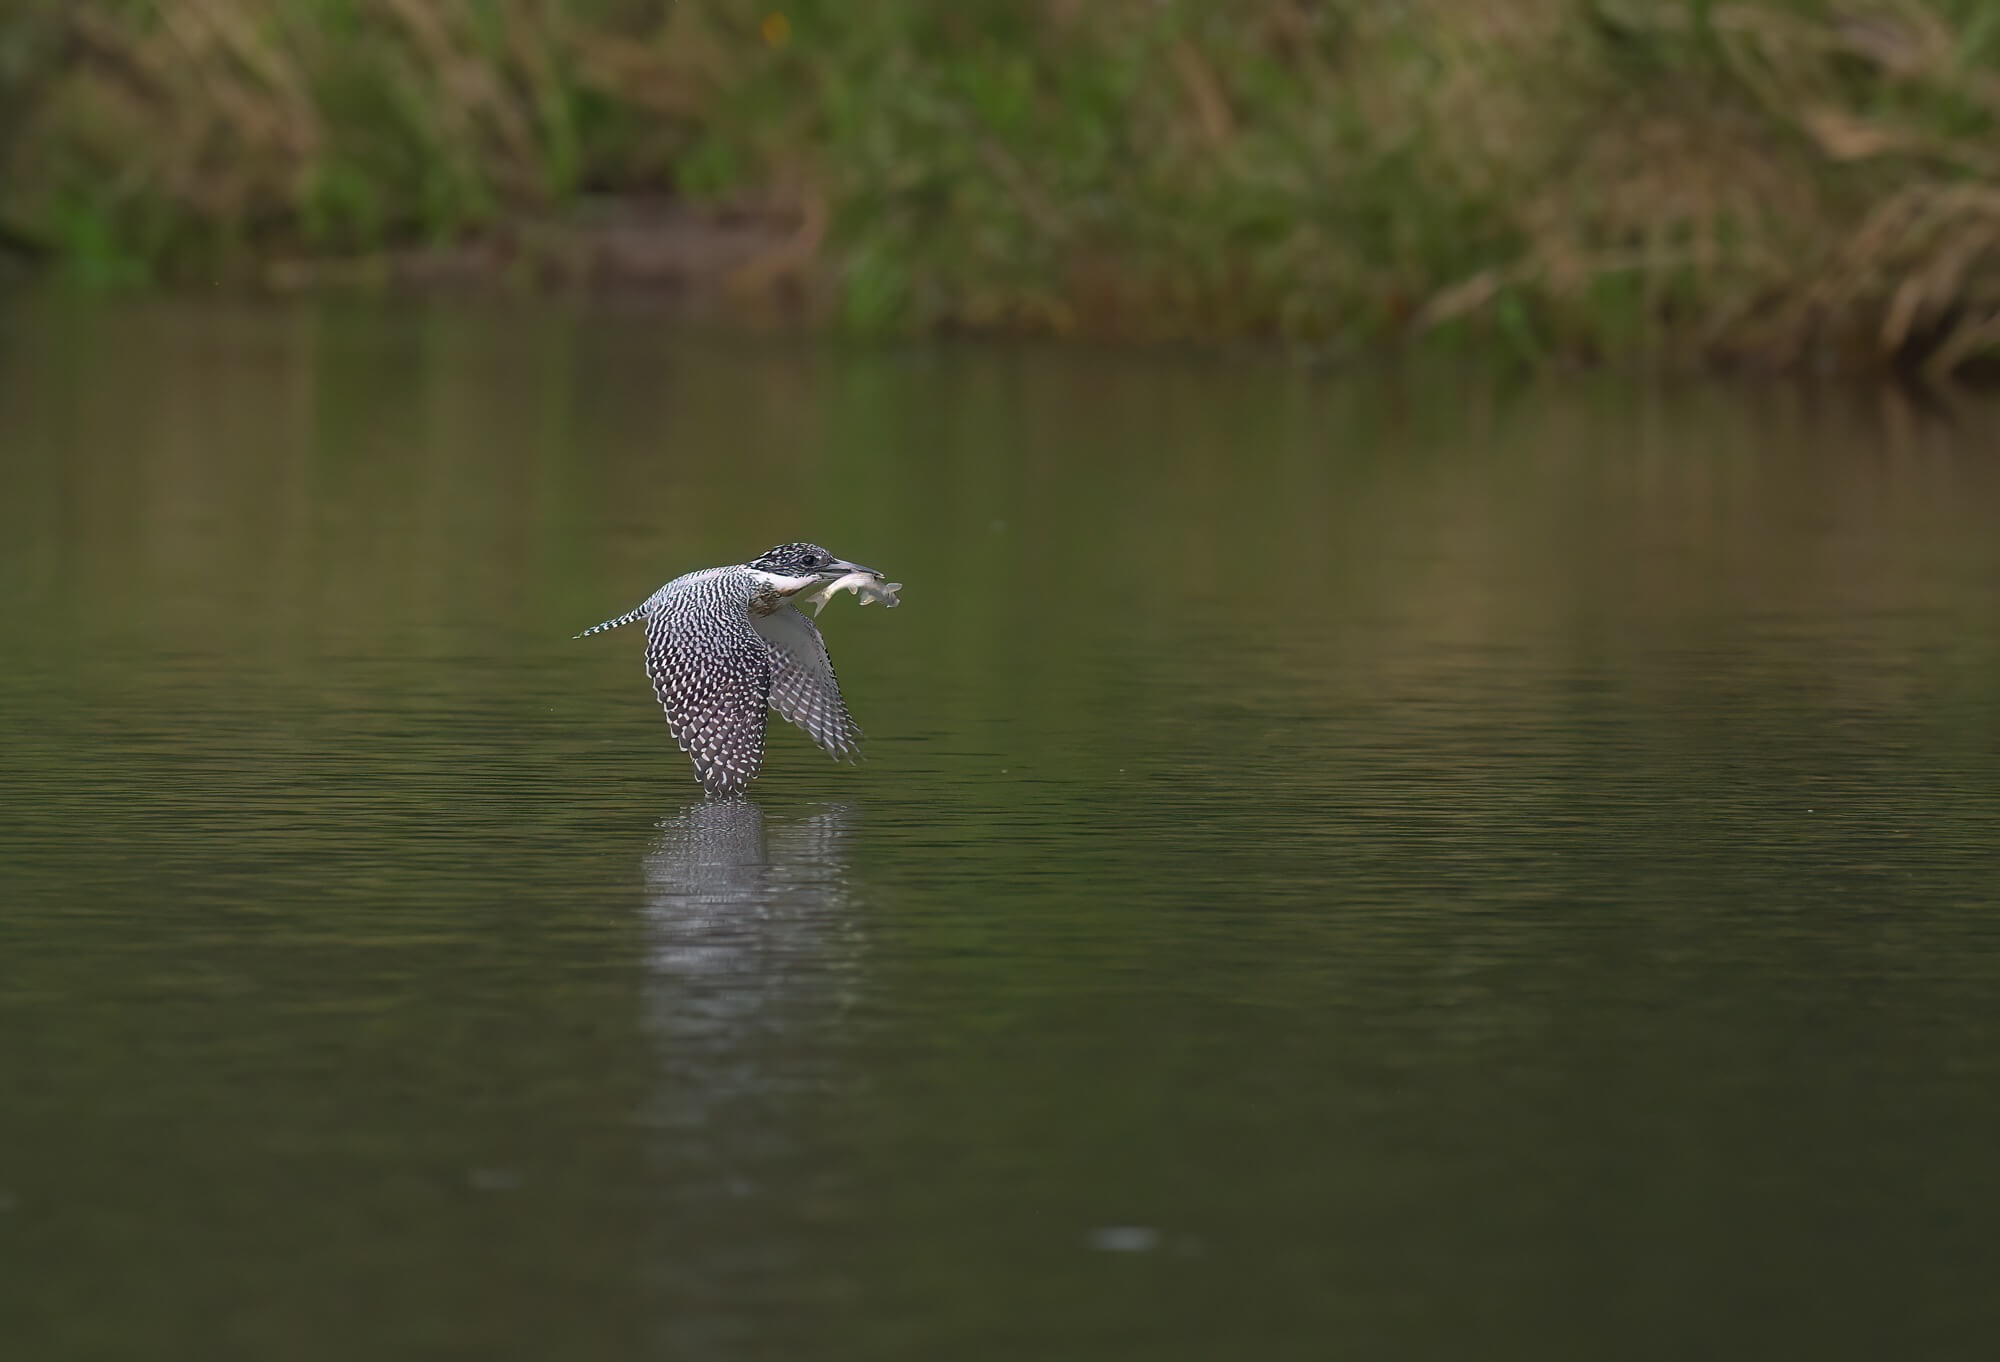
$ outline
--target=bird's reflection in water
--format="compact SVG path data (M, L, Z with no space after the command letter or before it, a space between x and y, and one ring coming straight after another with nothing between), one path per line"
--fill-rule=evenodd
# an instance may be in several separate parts
M662 1342L687 1355L744 1343L764 1333L770 1316L806 1270L805 1245L814 1215L833 1196L831 1159L818 1141L820 1100L837 1076L840 1022L856 991L862 952L845 860L853 807L823 804L802 818L768 820L748 801L697 804L666 820L644 864L649 950L647 1009L661 1053L661 1079L651 1111L665 1205L664 1285L671 1302Z

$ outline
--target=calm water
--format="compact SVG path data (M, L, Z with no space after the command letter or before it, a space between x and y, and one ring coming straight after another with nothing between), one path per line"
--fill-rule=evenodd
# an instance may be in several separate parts
M936 349L839 353L782 340L671 338L651 319L519 306L375 309L32 303L0 314L0 1334L18 1359L1129 1359L1970 1358L1991 1355L2000 1130L2000 412L1828 393L1314 374L1276 360ZM703 805L648 693L633 633L569 640L672 575L807 536L909 583L896 612L837 601L821 620L873 758L846 769L780 730L751 805Z

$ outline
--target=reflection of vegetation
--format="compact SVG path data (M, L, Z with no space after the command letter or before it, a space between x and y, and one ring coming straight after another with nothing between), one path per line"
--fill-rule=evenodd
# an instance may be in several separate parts
M309 1359L382 1355L410 1336L496 1362L676 1355L660 1320L783 1320L735 1352L835 1359L1088 1355L1157 1300L1161 1358L1229 1356L1258 1327L1279 1359L1352 1337L1358 1354L1472 1356L1569 1327L1604 1242L1693 1244L1688 1269L1615 1281L1606 1341L1787 1264L1786 1299L1822 1300L1828 1272L1875 1269L1844 1246L1944 1227L1952 1262L1981 1262L1961 1170L1984 1174L1993 1059L2000 754L1996 412L1926 422L1891 388L1859 398L1456 380L1326 383L1285 367L981 350L714 345L623 316L545 309L35 302L0 324L0 808L0 1076L7 1143L38 1170L17 1221L56 1247L8 1317L13 1357L216 1355ZM694 788L640 679L635 639L596 649L568 635L678 572L803 531L912 583L893 615L840 602L823 621L875 747L860 771L817 760L798 734L756 793L776 838L809 831L816 801L852 801L833 915L797 933L816 867L792 855L779 912L647 934L664 843ZM1093 1263L1080 1239L1112 1215L1200 1236L1205 1256ZM1980 1298L1936 1258L1895 1286L1893 1326ZM1442 1283L1480 1305L1412 1342L1409 1282ZM691 966L731 965L766 947L731 1012ZM1861 1167L1860 1192L1826 1236L1827 1190ZM150 1287L104 1309L107 1280Z
M1274 332L1321 343L1474 331L1534 359L1667 349L1782 366L1895 359L1955 371L2000 348L2000 164L1988 148L2000 109L2000 28L1978 0L1880 0L1866 8L1784 0L1420 0L1404 6L1264 0L1217 14L1189 3L980 0L964 5L808 0L786 8L727 0L305 0L24 0L0 26L0 222L103 282L287 258L370 257L388 249L511 232L508 259L549 270L574 265L576 211L590 194L660 194L781 225L733 274L750 289L808 274L853 326L936 325L1126 333Z

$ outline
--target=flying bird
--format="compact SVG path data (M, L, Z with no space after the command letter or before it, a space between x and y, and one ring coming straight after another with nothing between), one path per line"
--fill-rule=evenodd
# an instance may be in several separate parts
M757 776L763 757L767 706L805 732L835 760L858 757L862 732L849 713L819 630L792 602L811 591L821 610L838 590L853 590L863 605L874 599L894 607L899 585L808 542L779 545L748 563L693 571L668 582L636 608L575 635L582 638L644 620L646 638L645 666L676 742L689 756L710 797L736 796Z

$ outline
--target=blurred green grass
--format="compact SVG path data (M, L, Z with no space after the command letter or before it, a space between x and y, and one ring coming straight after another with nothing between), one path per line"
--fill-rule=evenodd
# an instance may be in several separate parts
M711 0L15 0L0 21L0 236L93 286L198 278L271 279L277 262L357 262L512 233L511 269L559 275L569 233L603 195L770 230L726 272L738 295L790 290L825 322L867 332L961 328L1145 337L1275 335L1338 354L1395 340L1501 348L1529 362L1707 361L1781 370L1898 367L1971 375L2000 355L2000 9L1982 0L1408 0L1402 4L1266 0L1219 7L1178 0L803 0L782 6Z

